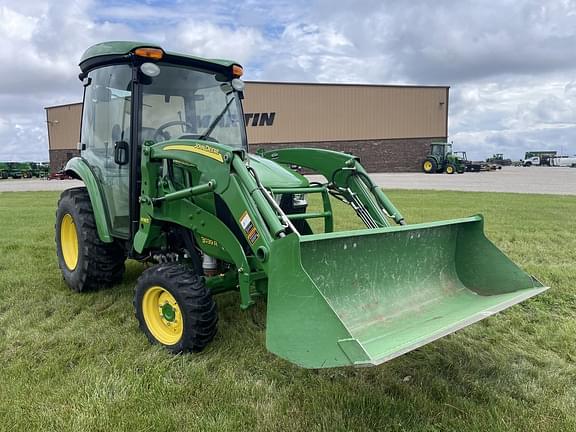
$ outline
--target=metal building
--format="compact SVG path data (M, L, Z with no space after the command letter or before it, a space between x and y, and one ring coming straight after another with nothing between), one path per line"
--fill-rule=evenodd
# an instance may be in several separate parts
M82 109L82 103L76 103L74 104L62 105L47 107L46 110L48 134L50 169L51 172L56 172L63 168L67 161L80 153L77 149L80 136L80 128Z
M449 87L436 86L410 86L253 82L246 82L244 109L249 143L253 152L261 147L276 148L292 146L313 146L356 154L368 170L384 172L417 171L429 148L429 143L434 140L447 140ZM82 103L46 107L51 168L54 171L61 169L67 160L77 153Z

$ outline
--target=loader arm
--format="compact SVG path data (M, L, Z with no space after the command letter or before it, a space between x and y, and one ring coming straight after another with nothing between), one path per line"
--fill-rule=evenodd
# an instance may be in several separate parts
M401 225L405 223L404 218L400 212L377 185L373 182L361 164L359 158L349 154L322 149L306 148L288 148L263 152L261 155L282 165L295 165L306 168L322 175L327 179L330 193L352 205L355 210L360 207L359 215L368 228L373 228L390 226L388 218ZM369 215L363 215L363 208L367 211Z

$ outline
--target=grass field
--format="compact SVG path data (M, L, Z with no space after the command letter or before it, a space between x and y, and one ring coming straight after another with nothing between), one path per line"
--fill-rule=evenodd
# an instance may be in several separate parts
M281 431L355 431L374 430L427 431L576 431L576 197L448 192L392 191L390 196L411 222L453 218L481 212L486 216L486 234L515 261L552 288L540 296L376 368L360 369L302 370L265 351L265 308L262 304L248 312L239 311L236 292L219 296L220 330L213 344L200 355L171 356L160 348L149 345L133 317L132 298L134 284L143 266L130 261L123 285L94 293L75 295L64 285L57 267L53 238L53 220L58 193L0 193L0 431L100 431L123 430L146 431L226 431L230 430Z

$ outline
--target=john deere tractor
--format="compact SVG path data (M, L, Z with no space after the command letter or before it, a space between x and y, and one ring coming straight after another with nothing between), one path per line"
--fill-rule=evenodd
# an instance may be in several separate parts
M0 179L8 179L10 176L10 168L7 162L0 162Z
M120 283L127 259L149 263L136 283L134 301L136 320L148 339L172 352L200 351L212 341L217 330L218 312L213 296L224 291L237 291L240 308L249 309L259 300L267 304L266 344L268 351L306 368L380 364L542 292L547 288L514 264L484 236L482 216L411 225L364 170L357 156L309 147L271 150L255 155L249 153L241 102L243 97L242 67L233 61L205 59L167 51L158 46L133 42L108 42L88 48L80 63L84 94L81 135L81 156L69 161L64 172L83 181L85 186L64 191L59 201L55 225L58 262L66 284L79 293ZM351 207L365 228L353 231L335 231L334 199ZM299 173L298 166L322 175L326 181L314 183Z
M452 150L452 144L441 142L433 142L430 146L430 153L422 163L422 168L425 173L441 173L443 172L447 174L462 173L466 172L466 167L464 161L459 158Z

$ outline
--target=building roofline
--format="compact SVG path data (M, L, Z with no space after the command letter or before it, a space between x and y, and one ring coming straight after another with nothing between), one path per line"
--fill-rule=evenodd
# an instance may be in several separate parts
M361 83L337 83L313 82L267 81L253 81L249 80L244 82L248 84L265 85L280 85L303 86L315 86L338 87L360 87L365 88L365 87L388 88L407 88L416 89L421 88L428 89L450 89L450 86L434 85L425 85L383 84ZM68 103L43 107L45 110L76 105L82 105L82 102L74 102L72 103Z
M335 83L317 82L275 81L260 81L262 80L255 81L247 80L244 82L251 84L266 84L289 85L316 86L338 86L361 87L381 87L404 88L439 88L443 89L450 88L450 86L444 85L429 85L407 84L385 84L363 83L343 83L339 82Z
M64 107L76 105L81 105L84 103L82 102L74 102L70 103L67 103L55 105L52 105L44 107L45 110L56 108Z

